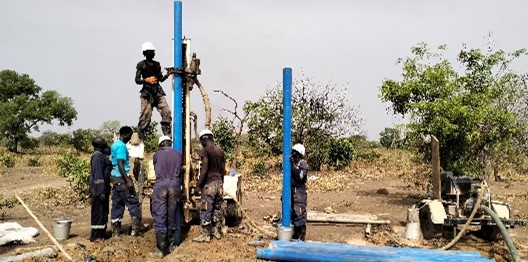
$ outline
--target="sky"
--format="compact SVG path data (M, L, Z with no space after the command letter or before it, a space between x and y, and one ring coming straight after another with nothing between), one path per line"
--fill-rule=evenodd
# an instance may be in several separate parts
M364 121L363 131L370 140L377 140L382 129L402 122L401 118L386 110L390 106L379 99L379 87L384 79L400 79L401 67L395 63L398 58L410 55L410 48L420 42L427 42L432 48L446 43L452 58L464 43L470 48L487 48L491 32L494 47L508 51L528 47L528 36L526 32L528 1L488 1L372 0L366 1L344 0L315 1L307 0L227 0L221 1L183 0L183 34L192 40L191 48L201 60L202 75L198 77L209 94L213 113L213 121L220 115L231 117L222 108L233 109L232 102L213 90L221 89L241 103L248 100L255 100L262 96L267 88L275 87L282 79L282 68L292 67L294 80L305 74L322 83L334 82L339 86L349 85L348 103L358 109ZM143 57L140 49L143 42L150 41L156 46L156 58L164 68L173 65L172 43L174 19L173 10L174 2L167 0L90 0L0 0L3 12L0 18L0 70L8 69L27 74L45 90L56 90L64 96L71 97L78 112L77 119L71 127L43 126L40 131L70 132L79 128L98 128L107 120L118 120L124 125L137 125L140 107L139 93L140 87L134 83L135 66ZM201 119L205 118L200 93L195 89L192 93L191 106ZM528 61L522 60L516 64L517 70L526 72ZM167 93L171 95L171 80L161 84ZM160 122L159 113L154 112L153 120Z

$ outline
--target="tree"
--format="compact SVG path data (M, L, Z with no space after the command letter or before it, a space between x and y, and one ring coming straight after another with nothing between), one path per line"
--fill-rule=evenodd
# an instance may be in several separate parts
M236 142L236 138L234 128L229 120L225 118L220 117L213 123L211 132L213 132L215 141L218 145L224 152L226 155L226 159L230 162L232 162L233 154Z
M509 69L511 62L526 51L520 50L507 54L503 50L483 52L479 49L461 50L457 58L462 69L457 71L448 59L444 58L445 46L439 46L437 52L432 52L424 42L412 48L412 56L397 61L403 66L402 80L384 80L380 88L382 100L392 103L392 109L394 113L410 117L410 122L407 126L410 132L409 137L423 137L434 134L439 140L442 166L459 174L481 176L485 170L486 162L498 151L511 146L512 139L518 136L523 127L519 124L515 113L501 105L504 99L515 94L521 82L521 75Z
M380 143L383 147L388 148L398 148L402 147L403 143L403 139L401 137L401 133L399 129L397 128L391 128L387 127L381 132L380 133Z
M360 133L362 120L357 110L347 104L348 100L346 96L348 86L339 87L334 83L320 84L309 77L305 76L293 82L292 107L292 143L303 143L307 149L307 157L312 169L320 169L323 164L328 162L328 158L330 143L336 138L345 137L355 134ZM279 84L276 88L267 90L263 97L254 102L248 100L244 107L244 112L247 116L247 124L249 141L259 148L264 154L273 155L282 154L282 113L283 109L282 98L282 88Z
M39 125L46 123L51 124L55 121L61 126L67 125L71 126L77 115L77 113L73 106L72 98L66 97L61 97L57 91L49 90L41 93L42 89L26 74L20 74L11 70L2 70L0 73L0 131L8 141L8 149L12 152L17 152L17 148L20 141L26 138L28 133L32 131L39 131Z

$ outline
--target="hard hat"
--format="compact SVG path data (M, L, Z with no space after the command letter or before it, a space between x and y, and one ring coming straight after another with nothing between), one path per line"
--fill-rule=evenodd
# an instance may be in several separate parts
M213 137L213 135L212 131L208 129L205 129L201 131L199 135L200 140L202 137L203 136L208 135L212 137Z
M294 150L303 156L305 155L305 147L301 144L297 143L299 144L295 144L292 149L293 150Z
M158 141L158 145L159 145L164 141L169 141L173 142L172 141L171 137L167 136L163 135L165 136L161 136Z
M142 52L149 50L155 50L155 49L154 45L150 42L146 42L142 44Z

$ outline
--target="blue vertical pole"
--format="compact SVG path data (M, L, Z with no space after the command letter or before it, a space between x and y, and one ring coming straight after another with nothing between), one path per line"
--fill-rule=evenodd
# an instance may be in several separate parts
M174 114L173 125L173 148L179 152L183 152L183 147L182 143L183 137L183 124L182 120L183 112L183 105L182 101L183 97L182 77L178 74L174 74L173 99L173 110ZM174 68L181 68L183 63L182 52L182 1L174 1L174 49Z
M291 152L291 131L292 109L291 103L292 99L292 68L284 68L283 71L283 157L282 161L283 165L283 179L282 202L282 227L290 227L291 221L290 213L291 211L291 165L289 159Z

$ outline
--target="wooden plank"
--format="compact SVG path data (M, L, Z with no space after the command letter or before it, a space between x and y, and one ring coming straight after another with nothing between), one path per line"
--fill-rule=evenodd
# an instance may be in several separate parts
M433 176L432 180L433 190L433 195L434 199L442 200L441 199L441 192L440 171L440 160L439 143L438 139L434 136L431 136L432 162L432 166Z
M330 214L314 212L307 212L307 222L315 222L338 223L348 223L371 224L390 224L390 220L378 220L376 216L372 215L365 215L343 214Z
M46 234L55 245L62 253L67 260L69 261L73 261L73 259L64 249L61 244L60 245L57 241L43 225L40 221L32 212L29 208L19 196L15 192L15 196L25 209L27 212L35 221Z

